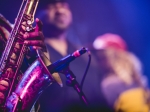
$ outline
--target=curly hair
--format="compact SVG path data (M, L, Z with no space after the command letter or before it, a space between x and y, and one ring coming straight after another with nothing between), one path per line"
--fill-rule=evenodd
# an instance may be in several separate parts
M99 62L99 66L103 67L99 69L105 74L105 78L106 77L110 75L117 75L123 82L127 84L131 84L132 82L136 82L138 84L142 86L145 86L142 81L142 66L140 62L136 57L136 56L131 53L127 51L122 50L113 48L112 47L108 47L108 48L101 50L98 51L97 54ZM137 66L138 64L138 68Z

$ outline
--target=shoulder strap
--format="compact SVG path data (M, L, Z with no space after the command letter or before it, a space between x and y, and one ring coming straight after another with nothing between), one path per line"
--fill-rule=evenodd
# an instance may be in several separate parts
M1 40L6 42L10 32L11 32L12 28L12 24L7 20L6 19L3 15L0 14L0 40Z
M10 31L11 32L12 27L11 23L8 22L10 21L8 21L4 18L5 17L0 14L0 57L1 55L1 54L3 51L4 50L7 39L9 36Z
M1 14L0 15L0 26L4 27L4 28L10 32L11 32L12 28L12 24Z

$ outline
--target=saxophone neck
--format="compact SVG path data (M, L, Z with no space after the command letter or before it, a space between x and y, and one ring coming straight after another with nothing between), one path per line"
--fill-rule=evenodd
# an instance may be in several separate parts
M31 23L35 22L34 21L34 16L39 2L39 0L28 0L25 8L25 14L29 16L31 19Z

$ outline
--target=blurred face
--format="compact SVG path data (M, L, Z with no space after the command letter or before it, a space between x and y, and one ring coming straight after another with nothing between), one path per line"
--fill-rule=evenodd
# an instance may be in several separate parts
M48 7L46 12L47 16L47 20L48 24L59 30L66 30L70 25L72 21L72 14L69 8L68 3L64 3L58 2L54 4L50 4Z
M98 52L97 50L98 61L99 65L98 63L99 68L103 71L109 71L110 69L110 64L107 54L105 50L99 50Z

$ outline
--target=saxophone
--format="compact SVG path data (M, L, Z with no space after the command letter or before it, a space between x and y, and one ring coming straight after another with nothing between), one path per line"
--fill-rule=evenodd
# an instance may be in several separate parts
M4 111L11 112L25 112L30 111L33 105L36 101L42 92L53 80L52 76L49 72L46 66L50 64L50 62L49 61L41 51L37 50L38 56L38 57L35 61L28 69L24 74L17 86L16 85L17 79L19 75L20 69L21 66L24 59L24 57L27 53L29 49L28 48L24 43L24 39L22 38L23 34L21 34L21 27L23 22L24 22L28 23L25 25L26 31L31 31L32 29L32 24L34 21L34 17L39 1L40 0L23 0L13 28L11 32L5 48L3 52L2 56L0 60L0 79L5 81L8 82L9 91L8 89L6 93L6 98L4 102L1 107Z

